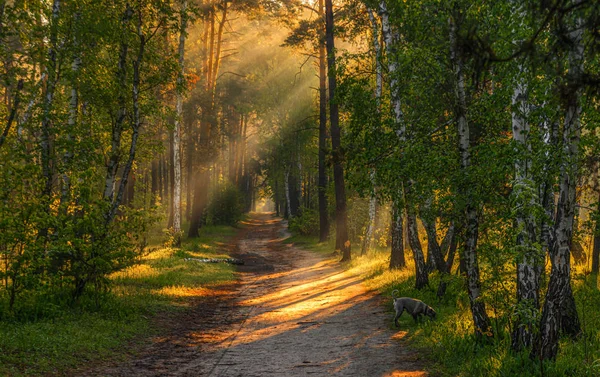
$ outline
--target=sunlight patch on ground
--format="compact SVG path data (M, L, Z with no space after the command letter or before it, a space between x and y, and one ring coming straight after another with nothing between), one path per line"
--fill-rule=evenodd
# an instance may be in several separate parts
M133 279L150 277L159 275L159 271L153 267L147 264L139 264L128 268L122 271L116 272L111 275L112 279L124 278Z
M383 377L424 377L428 375L424 372L420 371L394 371L384 375Z
M409 333L406 331L399 330L401 331L397 331L394 335L392 335L391 339L397 340L401 340L405 338Z
M191 288L183 286L167 286L169 287L164 287L160 289L152 290L151 293L154 294L158 294L167 296L178 297L196 297L208 295L212 291L205 288Z

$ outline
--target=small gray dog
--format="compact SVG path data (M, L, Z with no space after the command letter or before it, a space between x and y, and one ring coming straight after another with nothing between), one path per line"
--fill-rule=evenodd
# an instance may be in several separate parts
M406 297L396 297L396 294L400 294L398 290L394 290L392 293L392 297L394 301L394 307L396 314L394 320L395 327L399 327L398 320L405 310L412 316L416 323L420 316L425 315L429 316L433 320L436 316L436 312L430 307L420 300Z

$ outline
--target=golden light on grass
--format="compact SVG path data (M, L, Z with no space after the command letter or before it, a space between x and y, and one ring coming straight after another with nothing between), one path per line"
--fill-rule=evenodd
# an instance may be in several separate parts
M174 297L196 297L205 296L210 294L211 290L206 288L199 287L193 288L182 286L168 286L160 289L152 290L151 291L152 294L156 294Z
M145 264L139 264L128 268L122 271L116 272L111 275L111 279L124 279L128 278L130 279L145 278L159 275L159 271L153 267L149 265L144 263Z

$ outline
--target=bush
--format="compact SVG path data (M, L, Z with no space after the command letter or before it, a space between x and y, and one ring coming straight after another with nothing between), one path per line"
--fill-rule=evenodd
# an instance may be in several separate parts
M293 218L289 219L289 229L292 231L302 235L306 235L315 236L319 235L319 212L313 209L304 208L300 216Z
M244 200L243 195L238 188L231 184L220 184L212 194L210 202L207 211L207 224L212 225L227 225L234 226L241 220L244 212Z

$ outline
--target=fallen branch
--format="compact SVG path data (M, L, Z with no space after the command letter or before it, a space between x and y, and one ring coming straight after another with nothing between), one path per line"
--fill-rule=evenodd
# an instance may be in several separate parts
M188 261L193 261L201 263L228 263L234 265L244 265L244 261L240 259L230 258L186 258L183 260Z

